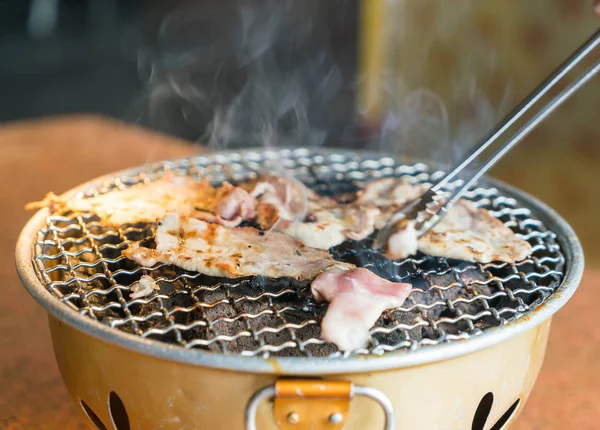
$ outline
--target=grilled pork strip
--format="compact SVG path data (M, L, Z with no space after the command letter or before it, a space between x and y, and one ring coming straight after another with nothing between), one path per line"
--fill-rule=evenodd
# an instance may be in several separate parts
M151 267L158 263L172 264L187 270L199 272L211 276L235 278L258 275L270 278L290 277L301 280L312 280L325 271L334 267L343 268L354 268L355 266L334 260L326 251L310 248L293 238L278 232L265 233L252 227L236 228L229 228L193 218L170 213L160 222L156 232L156 249L142 247L137 243L130 245L122 254L145 267Z
M468 201L461 199L451 207L439 223L428 232L419 238L413 224L409 223L390 236L386 252L387 257L397 259L406 258L419 250L428 255L459 259L474 262L487 263L493 261L499 261L511 263L524 259L531 253L532 247L528 242L520 238L487 210L477 208ZM383 227L389 218L405 204L419 197L429 188L430 184L411 184L408 179L385 178L373 181L365 187L358 199L360 203L377 205L382 211L376 222L378 228Z
M44 200L28 204L25 209L34 209L42 207L49 207L51 211L64 210L92 212L100 217L103 223L110 225L117 225L141 222L154 222L162 218L169 212L177 212L182 215L192 215L208 221L235 227L242 221L253 217L256 200L245 191L226 182L216 189L208 181L198 182L186 176L177 176L168 171L163 178L149 183L140 183L124 189L118 189L90 198L77 198L67 201L52 193L48 194Z
M408 202L421 196L431 185L426 183L414 184L405 176L400 178L383 178L374 180L368 183L359 193L357 201L363 204L372 204L380 208L396 207L400 207Z
M475 262L487 263L493 261L499 261L511 263L525 259L532 251L532 246L526 241L520 238L510 229L486 210L477 208L466 200L459 200L455 205L451 207L440 222L418 240L419 249L428 255L441 256Z
M300 240L308 246L319 249L328 249L349 239L354 240L362 240L373 232L376 218L380 212L378 208L353 204L341 204L332 199L320 196L297 181L282 177L271 176L263 178L256 185L251 194L257 196L258 200L257 211L257 220L262 229L275 229Z

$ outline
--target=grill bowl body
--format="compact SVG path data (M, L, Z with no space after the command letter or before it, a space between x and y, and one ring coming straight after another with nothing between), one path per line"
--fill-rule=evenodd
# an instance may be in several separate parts
M486 185L497 188L529 209L555 234L565 258L565 271L561 284L541 305L511 321L462 340L454 340L412 350L404 350L377 355L361 355L329 359L300 357L246 357L234 354L226 355L172 345L122 332L86 317L64 305L41 283L32 261L32 251L37 233L45 224L49 212L42 210L32 217L19 238L16 257L17 269L27 290L50 313L50 325L58 363L71 395L79 404L83 402L110 428L110 393L116 393L123 402L132 428L242 428L244 408L252 395L260 388L282 377L312 377L349 380L355 383L379 389L390 398L397 416L397 428L479 428L471 425L477 414L479 421L488 416L486 428L503 415L518 400L512 416L521 409L533 385L543 358L551 316L568 301L579 283L583 268L583 254L579 243L571 228L552 210L534 198L497 181L485 180ZM371 399L354 398L348 424L345 428L384 428L381 410ZM275 428L271 404L263 401L258 412L258 429ZM65 194L67 198L103 184L118 173L85 184ZM490 391L495 401L489 405L490 395Z
M278 376L276 361L272 363L275 372L269 374L219 369L176 362L132 351L88 335L50 316L50 325L57 362L70 394L80 408L82 400L107 427L111 428L110 392L116 393L123 402L132 429L200 429L231 430L244 428L244 410L251 396L261 388L274 383L278 378L300 376L289 372ZM314 375L329 380L347 380L357 384L378 389L390 399L396 415L396 428L413 430L489 428L503 416L508 417L507 426L514 421L530 393L542 365L550 324L549 320L501 343L455 358L421 365L378 371ZM349 418L344 430L384 429L384 419L381 408L370 399L356 397L351 401ZM274 430L279 428L274 419L272 403L264 400L258 408L256 425L258 430ZM492 392L493 400L489 414L482 404L490 398ZM115 417L115 429L122 430L122 417Z

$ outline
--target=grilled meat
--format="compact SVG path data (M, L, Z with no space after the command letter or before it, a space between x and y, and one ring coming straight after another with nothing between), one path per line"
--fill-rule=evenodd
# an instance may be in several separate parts
M284 234L276 232L266 233L251 227L237 228L229 228L193 218L170 213L160 222L156 234L156 249L141 246L137 243L131 245L122 254L145 267L151 267L158 263L172 264L187 270L199 272L211 276L235 278L258 275L270 278L290 277L301 280L311 280L326 270L334 267L351 268L355 266L336 261L325 251L307 247L299 241Z
M467 201L461 200L452 206L438 224L418 240L419 249L426 254L483 263L494 261L499 261L511 263L524 259L532 252L532 247L528 242L520 238L510 229L486 210L477 208Z
M365 268L346 269L342 268L333 268L319 275L311 284L311 292L318 301L326 301L330 302L329 306L321 324L323 339L337 345L340 350L348 351L358 349L366 346L369 340L369 330L375 323L383 311L401 306L409 295L412 288L411 284L391 282L379 277Z
M184 176L176 176L170 171L162 178L149 183L142 183L123 189L112 190L104 194L89 198L75 198L67 201L52 193L48 194L44 200L28 204L25 209L34 209L47 206L52 211L65 210L94 213L100 217L103 223L110 225L117 225L141 222L154 222L163 217L169 212L177 212L184 216L192 215L205 220L231 226L238 225L243 219L253 218L256 201L244 190L226 182L216 189L208 181L198 182Z
M256 214L255 210L257 202L255 198L242 188L234 186L228 182L224 182L219 188L213 188L212 192L208 193L206 200L198 204L198 210L193 215L194 217L208 222L215 223L230 227L238 226L242 221L254 218Z
M430 186L430 184L413 184L405 176L398 179L394 178L384 178L370 181L359 194L357 203L364 206L370 206L378 208L380 212L375 221L375 227L379 229L383 227L391 216L407 203L421 196Z
M160 290L159 286L153 278L147 275L143 275L138 282L134 283L131 287L131 292L130 297L133 299L144 297L149 295L155 290Z
M389 258L399 259L414 255L417 250L429 255L486 263L493 261L512 262L522 260L530 254L532 247L528 242L520 238L487 210L477 208L464 199L452 206L436 226L419 238L412 222L403 225L389 238L386 254ZM429 188L429 184L412 184L406 179L385 178L373 181L366 186L358 199L359 203L376 205L382 210L376 222L378 228L383 227L389 218L405 204L417 198Z
M305 245L320 249L328 249L347 240L362 240L371 234L374 230L375 219L379 212L378 208L364 207L353 205L340 205L326 209L310 203L307 217L302 221L296 221L283 226L279 230L302 241Z
M257 183L251 194L257 196L258 200L257 211L257 220L262 229L275 229L300 240L305 244L311 247L321 249L328 249L349 239L354 240L362 240L373 232L376 218L380 211L375 207L352 204L342 204L332 199L320 196L302 184L284 177L268 177Z

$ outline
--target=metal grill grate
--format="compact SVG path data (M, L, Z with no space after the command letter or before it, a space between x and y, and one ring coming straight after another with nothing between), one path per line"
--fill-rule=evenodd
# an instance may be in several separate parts
M152 237L155 226L151 224L124 225L119 228L102 225L97 217L88 213L59 213L48 217L45 226L38 234L34 249L34 263L42 283L60 301L83 315L115 329L188 348L201 348L215 352L267 357L283 356L340 357L343 353L319 338L319 326L327 305L313 303L309 293L309 285L288 279L268 280L255 277L235 280L209 277L166 265L145 269L119 255L130 243ZM403 261L389 261L369 248L369 238L359 243L344 243L331 251L335 258L366 267L387 279L412 283L414 290L401 308L385 312L371 331L372 341L369 347L344 355L379 354L396 350L414 350L422 346L468 338L490 328L504 324L539 306L558 288L563 278L565 260L553 233L515 200L493 188L476 188L466 196L477 205L486 208L534 246L531 258L516 264L497 263L479 264L420 255ZM440 176L441 172L430 172L425 164L404 165L388 157L368 157L354 153L334 154L298 149L238 154L214 154L167 162L117 178L79 197L83 198L159 178L166 167L180 174L210 177L216 184L224 180L239 181L252 177L276 160L310 187L323 194L349 192L377 177L409 175L414 182L426 182ZM130 299L130 286L146 273L159 283L161 289L144 298Z

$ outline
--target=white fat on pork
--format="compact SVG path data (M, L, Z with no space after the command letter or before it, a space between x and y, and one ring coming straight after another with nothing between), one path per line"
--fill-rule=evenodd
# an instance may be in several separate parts
M320 249L328 249L347 240L362 240L373 232L376 218L380 212L378 208L351 204L341 204L332 199L320 196L299 182L283 177L267 177L257 183L251 194L258 198L257 213L257 220L262 229L275 229L300 240L308 246Z
M130 298L135 299L148 296L155 290L160 290L159 286L153 278L147 275L143 275L138 282L134 283L131 287L131 291Z
M228 183L216 188L206 181L198 182L186 176L177 176L168 171L163 178L147 183L140 183L124 189L116 189L91 198L75 198L67 201L52 193L48 194L44 200L26 205L27 210L48 206L51 211L68 210L79 212L90 212L98 215L104 224L115 225L142 222L154 222L162 218L169 212L177 212L182 215L192 215L210 222L237 226L242 220L253 218L256 200L244 190Z
M369 330L385 310L397 308L402 305L410 293L412 288L410 284L387 281L364 268L347 269L333 268L319 275L311 284L311 292L317 301L329 301L329 306L321 324L321 335L323 339L334 344L342 351L349 351L365 347L370 339Z
M235 278L258 275L270 278L290 277L302 280L312 280L326 270L334 267L351 268L355 266L335 261L326 251L310 248L293 238L278 232L265 233L252 227L230 228L173 213L167 215L159 224L155 235L156 248L145 248L137 243L130 245L122 254L145 267L151 267L159 263L175 265L184 269L201 273L211 276Z
M414 221L406 222L406 225L398 229L391 234L388 240L386 254L389 257L398 259L401 258L406 258L411 255L415 255L419 249L419 243Z

